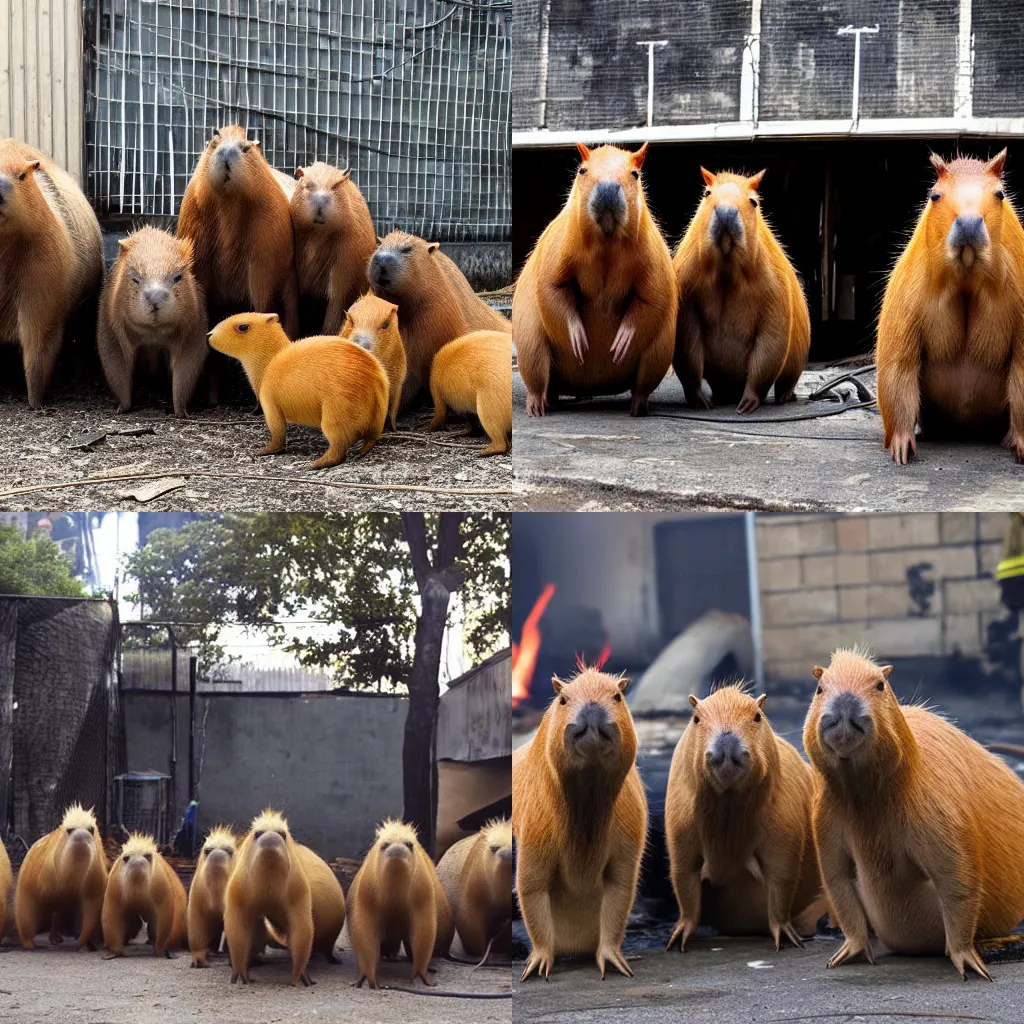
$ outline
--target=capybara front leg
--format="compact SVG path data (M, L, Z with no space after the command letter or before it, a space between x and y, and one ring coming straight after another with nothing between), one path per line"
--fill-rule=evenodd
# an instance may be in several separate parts
M174 352L171 359L173 404L175 416L179 418L187 418L187 407L206 362L207 347L204 343L188 347L183 347Z
M276 454L285 450L286 420L282 412L275 403L264 394L260 398L264 413L266 423L271 435L269 443L256 454L261 456Z
M85 947L93 948L94 938L100 930L103 899L102 893L95 897L87 897L83 900L82 909L82 924L76 948L80 950Z
M609 964L628 977L633 977L633 972L621 951L627 921L634 897L634 886L631 879L627 878L623 867L613 868L605 880L600 915L599 945L596 954L596 962L603 980Z
M35 937L39 931L39 913L34 897L26 893L23 887L19 886L15 896L15 922L20 942L27 951L35 949Z
M132 346L123 347L113 332L106 317L101 313L98 330L97 344L103 371L109 387L118 401L118 413L128 412L132 406L132 386L135 352Z
M379 966L381 954L381 938L378 930L361 921L358 927L353 929L350 921L350 937L356 954L359 976L355 985L362 988L364 980L372 990L377 988L376 974Z
M525 294L519 297L518 289L513 301L513 335L516 347L518 368L527 391L526 407L528 416L545 416L547 397L550 383L552 354L549 341L537 306L532 296Z
M308 965L312 950L313 936L312 917L307 903L304 915L299 908L289 914L287 923L288 943L292 961L292 985L297 987L300 982L307 987L313 983L308 974Z
M1018 461L1024 461L1024 326L1020 326L1014 343L1008 385L1008 401L1010 417L1010 424L1008 432L1003 441L1003 445L1013 451Z
M993 981L975 945L981 900L981 872L978 864L963 850L946 844L944 849L921 866L932 879L939 901L944 926L946 953L965 981L968 967L989 981Z
M105 900L102 913L102 930L105 944L110 952L106 959L123 956L125 943L125 923L123 914L116 907L113 900Z
M799 845L783 838L774 850L757 853L754 860L759 864L767 892L767 912L769 928L777 951L780 949L783 935L796 946L803 946L803 942L795 928L792 919L792 911L798 885L802 852Z
M681 952L686 952L687 942L699 925L702 902L701 884L699 863L693 862L673 867L671 878L679 910L679 919L665 949L670 950L678 939Z
M680 307L677 320L675 345L673 357L673 367L683 388L687 403L692 409L709 409L711 404L705 395L702 388L704 365L704 350L700 323L696 312L688 302L684 302Z
M297 340L300 335L298 294L298 284L294 269L283 286L282 306L282 326L288 336L292 340Z
M662 329L660 335L653 340L644 351L639 360L636 377L632 392L631 415L636 418L648 415L648 400L650 395L661 383L669 369L672 357L672 338L671 325L665 325Z
M884 446L891 454L893 461L902 466L916 451L915 429L920 415L920 399L921 343L915 327L901 314L893 310L891 303L884 302L879 325L876 351L877 373L877 400L884 427Z
M39 410L49 386L62 343L61 329L59 325L22 336L23 360L28 396L29 408Z
M410 937L406 944L408 953L413 962L412 981L419 977L426 986L433 986L435 982L430 981L428 975L429 962L434 948L437 930L436 914L432 907L427 911L413 914Z
M229 903L225 910L224 933L228 948L232 969L231 984L241 980L244 985L249 983L249 965L252 948L252 925Z
M814 825L823 883L832 909L845 938L843 945L827 964L830 969L862 956L870 963L875 963L870 941L868 920L856 888L854 861L835 829L827 823L828 809L816 810Z
M523 920L531 943L531 951L521 978L523 982L534 972L540 977L549 978L554 959L555 941L553 916L547 882L525 882L521 867L518 891Z
M783 362L786 343L784 338L780 338L774 331L762 330L758 334L748 360L746 381L743 393L736 409L737 413L744 414L754 411L765 402L767 394Z

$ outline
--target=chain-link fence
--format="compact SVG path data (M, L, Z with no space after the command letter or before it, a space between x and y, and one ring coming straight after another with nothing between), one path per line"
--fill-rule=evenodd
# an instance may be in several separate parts
M174 215L204 145L216 127L236 121L258 136L270 164L287 173L318 159L349 168L368 202L380 235L397 228L442 241L505 241L510 232L508 109L511 84L511 0L87 0L86 190L101 214Z

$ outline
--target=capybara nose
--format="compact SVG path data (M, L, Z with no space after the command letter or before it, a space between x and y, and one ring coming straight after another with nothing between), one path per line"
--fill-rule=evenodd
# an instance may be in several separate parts
M706 758L709 768L724 774L730 774L745 770L749 762L749 753L741 739L730 731L724 731L717 734L708 746L706 753Z
M606 234L611 234L624 218L626 213L626 206L624 193L621 185L615 181L605 181L597 184L592 192L589 204L589 209L592 217Z
M93 841L93 837L86 828L76 828L69 837L69 841L76 844L82 844L91 845Z
M240 150L237 144L226 143L222 143L217 149L215 153L215 161L224 167L229 170L235 165L240 157Z
M744 233L743 224L738 210L735 206L727 204L720 204L715 207L710 224L710 233L713 241L717 246L725 236L729 236L733 242L742 238Z
M314 210L318 216L322 216L327 207L329 196L323 193L318 193L312 197L312 203Z
M223 849L218 848L211 851L207 855L207 860L209 864L220 867L226 866L230 859L228 852Z
M968 246L975 248L982 248L988 244L989 239L983 216L979 215L961 215L955 219L949 233L949 244L951 248L958 249Z
M161 286L152 285L146 288L142 294L154 312L159 310L166 301L169 293L167 289Z
M275 831L264 832L256 841L257 845L262 849L279 849L285 847L285 840Z
M498 861L511 863L514 857L512 847L506 847L501 849L497 855L499 860Z
M580 738L591 730L602 734L610 722L608 712L600 703L591 701L584 705L573 719L573 732L575 738Z
M863 742L871 726L871 719L860 697L850 692L840 692L831 697L824 708L819 721L819 735L822 741L842 757L851 752Z
M375 283L386 284L390 276L397 268L399 261L395 254L387 251L378 251L372 256L370 267L371 280Z
M383 851L384 858L390 860L407 860L411 855L411 851L401 842L389 844L387 848Z
M373 342L373 336L369 333L365 331L355 331L350 338L361 347L367 350L372 350Z

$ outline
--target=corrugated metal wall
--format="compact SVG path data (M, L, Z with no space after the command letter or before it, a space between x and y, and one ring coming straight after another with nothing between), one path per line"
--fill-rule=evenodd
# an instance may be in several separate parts
M72 174L81 184L83 168L84 91L83 86L83 23L82 0L0 0L0 137L14 136L40 149Z

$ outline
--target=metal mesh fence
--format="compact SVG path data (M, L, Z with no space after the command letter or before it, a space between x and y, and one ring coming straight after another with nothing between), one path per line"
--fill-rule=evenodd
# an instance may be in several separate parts
M86 189L100 213L176 215L190 173L215 127L236 121L258 136L270 164L287 173L318 159L350 168L368 202L380 235L396 227L441 241L503 241L509 237L510 209L508 116L511 81L511 0L99 0L87 0Z

